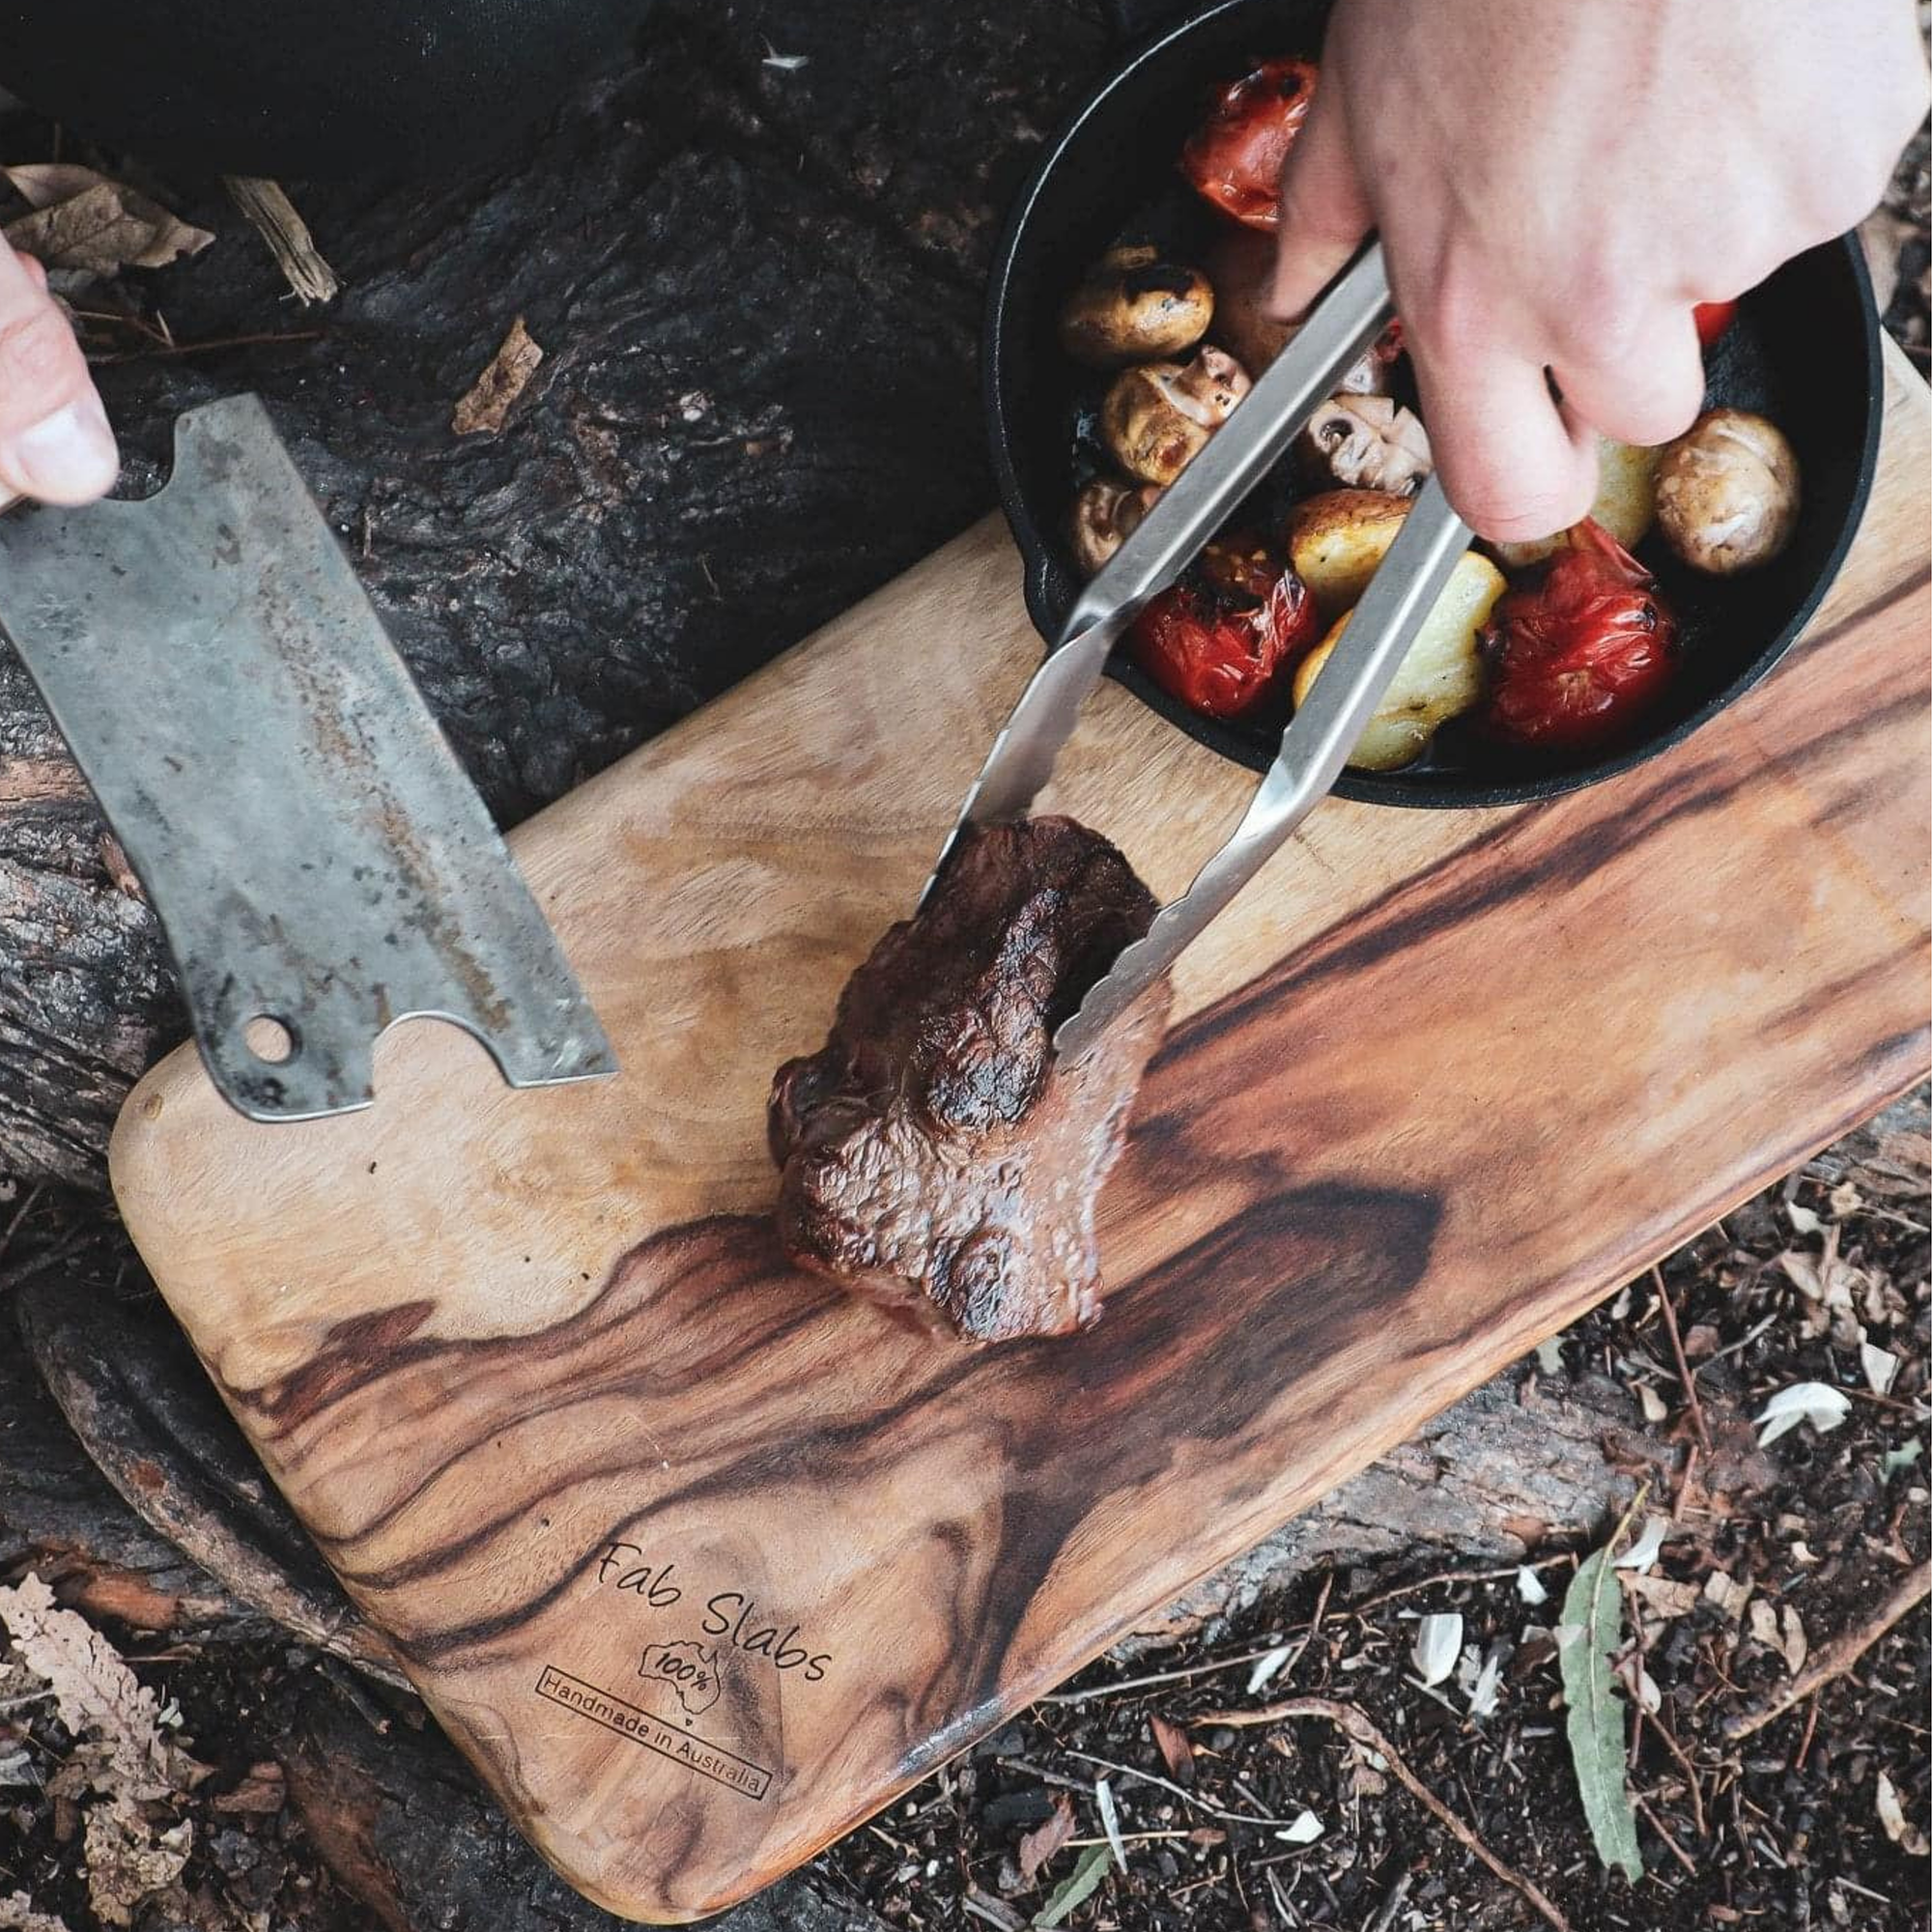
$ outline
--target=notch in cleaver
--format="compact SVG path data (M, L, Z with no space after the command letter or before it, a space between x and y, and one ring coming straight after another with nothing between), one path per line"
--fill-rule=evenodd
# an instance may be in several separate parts
M0 628L23 660L156 909L175 959L204 1065L225 1098L253 1121L297 1121L354 1111L373 1101L373 1044L387 1027L410 1016L440 1017L472 1033L515 1088L580 1080L616 1071L610 1046L552 931L258 400L244 394L199 408L178 418L172 476L152 497L68 509L25 505L0 520Z

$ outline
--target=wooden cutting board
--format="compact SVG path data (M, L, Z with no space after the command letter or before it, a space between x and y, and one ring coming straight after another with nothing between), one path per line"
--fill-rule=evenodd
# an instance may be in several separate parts
M719 1910L801 1861L1594 1300L1905 1087L1925 1070L1928 878L1928 394L1894 355L1880 479L1863 532L1807 643L1752 697L1642 771L1547 807L1458 815L1326 804L1182 965L1177 1014L1101 1214L1111 1300L1092 1335L978 1354L915 1335L781 1265L769 1234L763 1096L777 1063L818 1043L846 972L915 895L965 785L1037 655L1005 534L986 523L714 705L522 828L514 846L614 1040L625 1071L605 1085L513 1094L464 1035L418 1022L384 1042L372 1112L314 1125L256 1127L228 1113L185 1049L149 1074L122 1116L112 1168L127 1224L229 1404L359 1606L391 1636L429 1704L535 1844L578 1887L619 1914L668 1921ZM1109 687L1094 704L1052 802L1114 834L1163 896L1180 886L1252 785Z

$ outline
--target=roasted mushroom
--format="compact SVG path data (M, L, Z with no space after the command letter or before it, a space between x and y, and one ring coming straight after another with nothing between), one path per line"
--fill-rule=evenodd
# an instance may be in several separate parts
M1251 387L1247 375L1230 355L1206 346L1186 364L1161 362L1126 369L1115 380L1104 400L1100 424L1103 442L1122 469L1140 481L1164 487L1173 483Z
M1662 535L1680 559L1702 572L1721 576L1755 568L1771 560L1788 545L1796 526L1800 505L1799 465L1791 445L1774 424L1758 414L1731 409L1716 409L1701 415L1686 435L1665 447L1657 476L1657 518Z
M1325 482L1408 497L1433 470L1433 459L1426 429L1411 412L1385 396L1340 393L1321 404L1295 441L1295 453L1305 472Z
M1176 356L1190 349L1206 332L1213 314L1214 295L1208 277L1196 269L1165 260L1151 244L1131 244L1111 249L1073 291L1060 312L1060 340L1067 355L1084 363L1105 369Z
M1153 485L1137 486L1110 478L1096 478L1084 485L1075 497L1069 517L1069 539L1078 568L1089 578L1096 574L1129 537L1163 492Z
M1269 308L1275 251L1274 237L1230 224L1210 243L1206 262L1214 296L1213 337L1251 372L1264 369L1296 333L1299 324L1277 319ZM1393 366L1403 354L1401 324L1394 321L1341 380L1340 392L1385 395L1391 385Z

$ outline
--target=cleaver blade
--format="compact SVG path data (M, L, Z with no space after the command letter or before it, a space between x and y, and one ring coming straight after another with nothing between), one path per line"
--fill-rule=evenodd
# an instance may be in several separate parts
M258 399L242 394L192 410L177 419L173 473L154 497L66 509L26 504L0 519L0 629L23 660L158 916L176 964L202 1059L222 1095L252 1121L294 1122L354 1111L373 1101L373 1044L389 1025L417 1015L444 1019L473 1034L513 1088L613 1074L615 1058L546 920Z

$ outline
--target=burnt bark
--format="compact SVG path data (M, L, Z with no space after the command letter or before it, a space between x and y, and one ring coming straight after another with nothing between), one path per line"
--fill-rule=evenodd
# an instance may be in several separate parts
M992 0L965 9L845 0L782 11L679 0L657 9L634 64L581 93L528 147L457 178L395 188L288 185L345 291L327 308L295 309L266 253L213 183L151 177L136 156L99 156L219 236L202 256L128 283L125 295L162 312L179 346L269 332L315 338L163 355L130 326L88 324L99 380L128 455L125 489L139 494L164 471L173 418L187 407L246 387L262 394L449 736L499 820L514 823L737 680L935 547L991 504L975 364L982 270L999 216L1042 137L1106 49L1102 25L1069 7ZM13 655L0 645L0 1170L100 1187L105 1138L126 1086L185 1030L154 916L111 881L97 815ZM498 436L456 437L449 412L520 315L546 356ZM52 129L18 115L0 121L13 154L51 154Z

